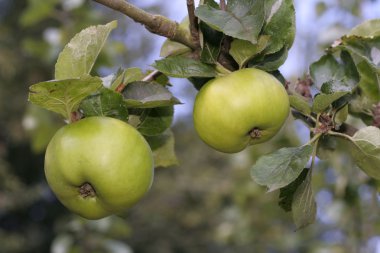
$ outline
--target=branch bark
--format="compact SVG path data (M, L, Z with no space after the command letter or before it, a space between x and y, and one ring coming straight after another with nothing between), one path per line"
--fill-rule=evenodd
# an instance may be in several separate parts
M226 9L226 4L225 0L220 0L220 6L221 10L225 11Z
M200 47L199 42L199 34L198 19L195 15L195 9L194 0L187 0L187 7L189 19L189 24L190 32L194 42L197 46L198 47Z
M120 12L124 14L132 19L136 22L140 23L145 26L146 29L153 33L170 39L185 45L193 49L198 48L188 31L180 27L178 23L165 17L161 15L157 15L149 13L123 0L92 0L105 6Z

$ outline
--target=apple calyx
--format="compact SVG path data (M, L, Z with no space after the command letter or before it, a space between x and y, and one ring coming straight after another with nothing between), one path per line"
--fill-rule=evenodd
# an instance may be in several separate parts
M254 129L250 130L249 134L252 139L258 139L260 138L262 134L261 135L261 130L258 128L252 128Z
M96 192L92 185L89 183L87 182L83 184L79 187L79 192L81 197L86 198L90 197L94 197L96 196Z

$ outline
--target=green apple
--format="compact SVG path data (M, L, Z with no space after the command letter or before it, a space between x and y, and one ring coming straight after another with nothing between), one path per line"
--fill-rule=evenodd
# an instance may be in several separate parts
M152 183L154 173L152 152L144 138L136 129L124 122L113 118L103 117L89 117L63 127L56 133L48 145L45 157L45 174L49 185L61 203L73 212L87 219L99 219L109 215L121 213L136 203L149 189Z
M238 152L244 149L249 145L257 144L267 141L275 135L281 128L288 116L290 108L288 95L283 85L273 76L262 70L251 68L246 68L211 80L204 85L196 96L193 112L194 125L197 132L200 137L206 144L219 151L227 153L233 153Z

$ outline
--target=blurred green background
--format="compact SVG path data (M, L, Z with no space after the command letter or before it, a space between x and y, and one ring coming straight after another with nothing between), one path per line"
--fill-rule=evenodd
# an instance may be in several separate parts
M61 49L80 30L91 25L102 24L115 19L119 20L119 26L112 34L95 67L96 74L103 75L111 73L120 67L140 67L147 70L154 59L158 59L160 43L164 40L144 30L142 26L115 12L98 5L91 1L73 0L0 0L0 253L32 252L77 253L82 252L149 253L189 253L208 252L228 253L232 252L347 253L353 252L374 253L380 252L380 203L376 185L350 163L350 158L342 153L332 153L329 162L319 161L313 177L313 186L318 206L316 223L300 231L295 231L291 215L283 211L278 205L278 192L266 193L266 189L255 184L250 177L250 167L259 156L281 147L298 145L308 138L306 128L291 118L281 133L268 143L250 148L238 154L228 155L214 151L201 142L194 131L191 119L191 105L195 90L188 81L173 79L173 92L185 105L176 106L176 115L173 127L176 139L176 151L180 162L180 166L156 169L155 182L146 197L123 217L111 217L96 221L88 221L70 213L55 198L46 184L43 171L44 150L50 138L64 122L53 114L33 106L27 100L28 86L34 83L52 79L55 61ZM368 18L380 17L380 1L361 0L343 0L337 1L296 0L298 26L296 42L282 71L288 79L293 81L303 76L311 62L318 59L324 48L355 25ZM149 11L166 15L179 21L186 12L186 1L129 1Z

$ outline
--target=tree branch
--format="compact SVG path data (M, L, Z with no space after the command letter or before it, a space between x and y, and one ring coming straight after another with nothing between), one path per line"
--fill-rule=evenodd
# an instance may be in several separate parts
M220 0L220 9L224 11L226 10L226 4L225 0Z
M140 23L145 26L146 29L153 33L170 39L185 45L195 50L197 47L188 31L180 27L177 22L171 20L161 15L157 15L149 13L123 0L92 0L124 14L132 19L136 22Z
M189 19L189 23L190 32L194 42L197 46L197 47L201 46L199 44L199 34L198 19L195 15L195 9L194 0L187 0L187 7Z

